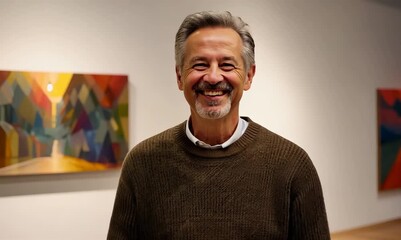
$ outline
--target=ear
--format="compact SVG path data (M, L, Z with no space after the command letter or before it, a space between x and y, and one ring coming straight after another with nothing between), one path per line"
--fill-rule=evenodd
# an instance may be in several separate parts
M250 89L253 79L254 76L256 71L256 65L254 64L252 65L251 65L246 75L246 78L245 83L243 88L245 91Z
M181 80L181 72L179 66L176 66L175 68L177 83L179 89L182 90L183 90L183 84Z

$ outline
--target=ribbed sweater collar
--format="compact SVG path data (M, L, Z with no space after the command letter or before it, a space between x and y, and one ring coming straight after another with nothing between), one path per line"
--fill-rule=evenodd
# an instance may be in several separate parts
M257 124L247 117L241 117L249 123L249 125L244 134L236 141L228 147L223 149L208 149L202 148L193 144L188 138L185 131L186 125L186 121L175 127L174 132L176 139L179 144L185 151L189 153L200 157L209 158L223 158L231 156L237 154L241 152L251 144L255 140L257 135L261 128L261 126Z

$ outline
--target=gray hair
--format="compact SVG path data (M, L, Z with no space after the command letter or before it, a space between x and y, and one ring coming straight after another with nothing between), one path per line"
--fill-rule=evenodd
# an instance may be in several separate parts
M230 28L234 30L239 34L241 38L243 43L242 56L245 66L245 70L247 71L251 65L255 64L255 51L254 53L255 44L253 39L249 31L249 26L239 17L232 16L232 15L229 11L222 12L218 12L204 11L189 15L185 18L180 27L176 35L175 44L175 58L176 64L181 70L183 66L184 57L185 51L185 42L190 35L197 30L202 28L209 27L223 27Z

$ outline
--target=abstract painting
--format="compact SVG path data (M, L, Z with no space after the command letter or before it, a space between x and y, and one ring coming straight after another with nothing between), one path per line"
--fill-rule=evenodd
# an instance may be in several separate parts
M120 167L128 149L128 77L123 75L86 74L10 71L0 71L0 176L11 175L24 175L47 174L105 170Z
M401 188L401 89L378 89L377 93L378 99L378 116L379 138L379 190L388 190Z

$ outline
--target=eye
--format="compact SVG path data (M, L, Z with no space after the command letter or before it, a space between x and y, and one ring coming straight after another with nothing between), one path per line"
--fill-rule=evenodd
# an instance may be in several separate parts
M222 63L220 66L220 68L224 71L230 71L235 69L236 68L234 64L230 63Z
M200 71L206 70L208 67L209 66L205 63L196 63L191 67L194 69Z

